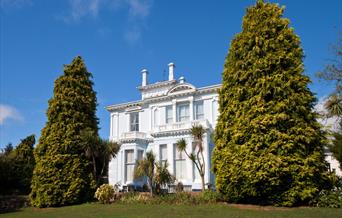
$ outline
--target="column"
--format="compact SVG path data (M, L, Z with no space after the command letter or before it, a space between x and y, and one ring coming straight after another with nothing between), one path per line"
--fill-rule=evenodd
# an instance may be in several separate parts
M176 111L176 99L173 99L172 102L172 111L173 115L172 113L173 117L173 123L176 123L177 122L176 115L177 114Z
M194 112L193 106L193 102L194 98L195 97L191 96L189 98L189 109L190 121L193 121L194 119L194 115L193 110Z

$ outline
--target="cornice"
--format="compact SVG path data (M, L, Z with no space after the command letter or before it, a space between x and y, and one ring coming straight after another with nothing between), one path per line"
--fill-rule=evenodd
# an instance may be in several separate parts
M136 107L143 106L144 104L157 102L162 101L171 100L179 97L190 96L194 96L202 94L217 92L221 88L221 84L216 84L218 85L215 85L199 88L194 91L190 92L185 92L175 93L171 95L169 95L157 97L150 98L142 100L118 104L105 107L108 111L112 111L129 108L130 107Z

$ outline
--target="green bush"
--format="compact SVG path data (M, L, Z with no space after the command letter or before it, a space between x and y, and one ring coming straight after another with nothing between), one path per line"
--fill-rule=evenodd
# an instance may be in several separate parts
M95 194L95 198L99 201L104 204L107 204L111 202L111 200L114 200L115 198L115 193L119 190L116 187L108 184L103 184L96 190Z
M183 204L190 205L205 204L218 202L222 199L220 194L216 192L207 190L207 191L201 193L181 192L172 193L164 194L152 197L149 194L145 193L132 192L124 193L118 202L131 204L132 203L155 204L172 204L176 205Z
M206 190L200 194L199 197L199 201L202 203L213 203L217 202L222 201L222 196L219 192L208 190Z
M320 192L319 197L316 204L317 207L321 207L336 208L342 208L342 190L334 190L330 191L324 190Z
M335 208L342 208L342 177L339 177L335 175L331 175L332 183L333 183L333 187L329 189L322 190L319 194L311 203L312 206L322 207Z

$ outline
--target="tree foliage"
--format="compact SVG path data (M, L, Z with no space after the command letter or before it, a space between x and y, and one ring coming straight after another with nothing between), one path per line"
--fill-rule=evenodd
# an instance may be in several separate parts
M258 0L256 5L248 8L243 20L242 31L234 37L231 43L228 55L225 62L221 89L219 93L219 108L220 114L215 132L215 146L212 159L213 163L213 170L216 175L216 188L229 200L233 202L282 205L289 206L305 204L318 194L326 182L326 167L322 145L325 139L316 120L316 114L311 111L316 100L308 87L310 79L303 74L303 51L300 45L300 39L289 26L289 20L282 17L284 9L275 4L268 3Z
M49 104L47 112L47 121L46 125L42 130L41 136L35 152L36 164L34 171L32 182L32 191L30 195L32 205L40 207L55 206L59 206L78 203L86 201L94 196L95 182L92 173L91 164L85 156L82 144L83 140L81 134L83 130L89 129L97 134L98 128L98 120L96 117L96 94L93 89L92 74L88 72L82 58L78 56L73 60L71 64L64 66L64 74L58 78L55 82L53 97L49 100Z
M152 151L148 151L143 159L139 160L137 160L136 165L134 169L134 179L145 177L147 178L148 188L149 186L151 197L155 191L156 187L159 186L172 183L175 181L174 176L170 174L167 168L168 168L168 164L167 162L163 163L158 163L157 164L155 155Z
M185 153L188 158L193 162L195 166L198 171L201 178L202 187L202 191L206 190L205 189L205 178L204 180L205 172L205 159L203 153L203 139L205 132L205 130L202 125L193 125L191 129L191 134L194 140L193 148L191 153L188 153L186 149L187 145L185 139L181 139L177 141L176 145L178 150Z
M25 195L30 193L30 186L32 177L33 169L35 165L35 161L33 153L35 141L35 135L31 135L22 140L14 149L12 145L8 144L0 155L0 194L21 194Z
M333 134L333 138L332 142L329 146L330 151L332 152L334 157L338 160L341 171L342 169L342 110L342 32L339 35L339 42L333 46L333 50L335 55L335 57L325 68L322 72L317 73L317 76L322 79L336 83L335 84L335 90L331 93L326 102L324 106L327 110L327 117L335 117L337 121L335 122L339 122L339 128Z
M120 146L118 143L107 140L101 138L95 133L91 131L85 130L81 134L83 140L82 144L85 155L92 164L93 174L94 177L98 186L102 185L102 184L108 182L104 180L108 177L108 165L110 160L115 157L120 148Z

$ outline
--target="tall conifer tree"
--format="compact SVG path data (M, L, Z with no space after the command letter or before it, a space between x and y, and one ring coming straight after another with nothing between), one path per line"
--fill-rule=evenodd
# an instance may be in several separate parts
M215 146L213 154L213 170L216 175L216 187L228 200L235 202L282 205L289 206L307 203L319 192L325 181L325 172L326 168L322 145L324 138L312 109L316 99L308 88L309 78L304 74L303 59L303 51L300 44L300 39L289 25L289 20L282 17L284 9L277 5L258 0L256 5L248 8L243 20L242 32L236 35L232 41L224 67L222 85L219 95L219 108L220 114L215 132Z
M97 134L98 130L98 120L95 113L97 104L96 95L93 89L92 75L87 70L82 58L78 56L74 59L70 65L65 65L64 70L64 74L55 81L54 93L49 102L47 113L48 120L45 127L44 127L35 152L36 164L34 171L32 182L32 191L30 195L32 204L39 207L58 206L79 203L88 200L93 194L95 183L92 173L90 163L85 157L82 142L81 132L84 130L91 130Z

